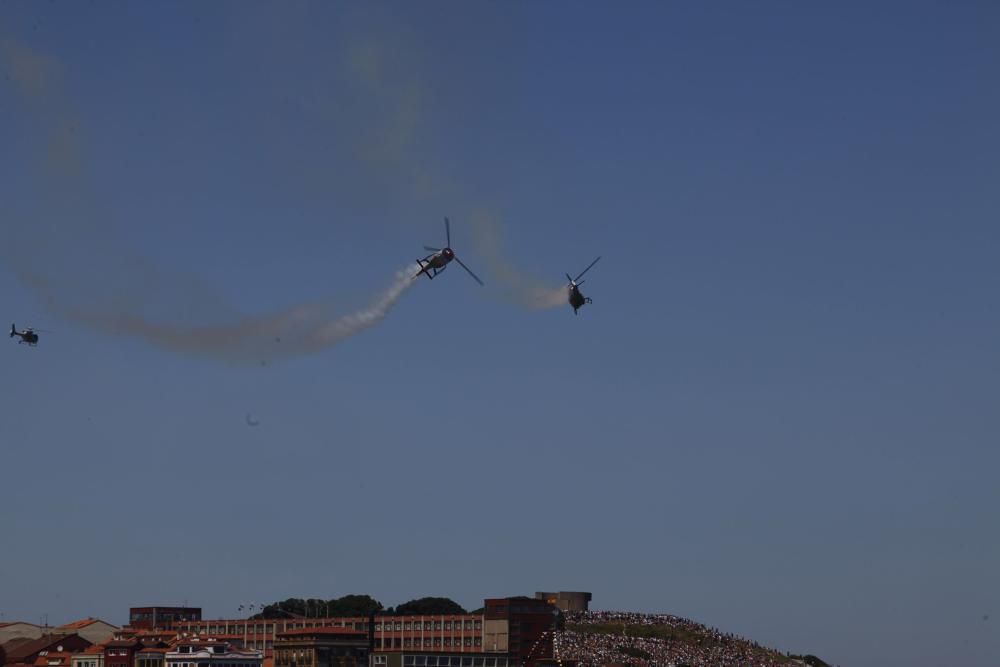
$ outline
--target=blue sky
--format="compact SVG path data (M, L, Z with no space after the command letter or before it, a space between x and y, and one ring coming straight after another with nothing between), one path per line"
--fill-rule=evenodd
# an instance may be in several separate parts
M449 595L471 609L487 596L590 589L596 608L671 612L841 665L987 663L1000 650L998 341L1000 122L1000 12L992 3L756 3L558 3L122 4L6 3L0 8L0 116L6 129L0 172L0 300L10 320L52 330L33 351L10 343L2 356L9 392L0 410L2 555L0 609L6 620L95 616L122 623L129 605L189 602L221 617L250 602L365 592L391 605L421 595ZM425 245L441 245L444 215L452 219L454 248L488 283L482 289L457 269L411 287L379 325L316 353L239 366L113 332L122 312L192 331L316 303L346 314L365 307ZM601 254L583 289L595 302L581 311L524 307L533 290L557 288Z

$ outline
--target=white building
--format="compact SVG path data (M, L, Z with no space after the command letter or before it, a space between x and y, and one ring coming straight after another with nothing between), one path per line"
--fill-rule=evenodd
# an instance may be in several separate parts
M78 653L74 653L71 658L72 667L104 667L104 652L103 647L97 646L93 646Z
M263 652L258 650L236 648L226 641L219 641L209 638L186 638L182 637L173 649L165 653L165 667L262 667L263 659Z

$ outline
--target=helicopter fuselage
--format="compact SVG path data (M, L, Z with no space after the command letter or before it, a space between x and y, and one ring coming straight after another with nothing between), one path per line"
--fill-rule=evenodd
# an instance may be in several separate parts
M14 335L17 335L20 339L18 344L25 343L32 346L37 345L39 338L37 334L29 330L30 331L18 332L14 332Z
M571 285L569 288L568 302L574 310L574 315L583 305L593 302L590 298L583 295L577 285Z
M434 253L422 259L416 260L422 269L416 275L426 274L430 278L431 278L446 267L455 257L454 253L449 247Z

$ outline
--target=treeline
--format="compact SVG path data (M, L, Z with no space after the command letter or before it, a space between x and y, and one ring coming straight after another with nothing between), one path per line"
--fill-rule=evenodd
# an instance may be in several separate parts
M384 607L382 603L368 595L347 595L342 597L328 600L312 598L307 599L293 598L265 605L261 611L249 618L254 619L311 618L349 616L367 616L373 613L380 615L429 615L466 614L466 610L451 599L442 597L427 597L411 600L394 607Z

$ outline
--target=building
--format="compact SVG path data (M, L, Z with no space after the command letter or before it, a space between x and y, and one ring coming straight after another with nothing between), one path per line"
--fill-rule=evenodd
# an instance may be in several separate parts
M357 630L352 627L326 626L291 630L278 634L273 651L274 667L368 667L368 660L370 645L369 633L365 630Z
M42 626L24 622L7 622L5 623L0 623L0 645L6 644L15 639L39 639L44 633Z
M29 665L34 666L36 660L44 653L72 653L80 651L91 645L88 641L75 634L48 634L36 639L20 640L6 644L6 652L5 665Z
M561 591L559 592L535 592L535 599L543 600L557 607L563 611L589 611L589 603L592 599L592 594L588 592L573 592Z
M165 655L170 649L165 645L159 645L155 646L146 646L137 652L136 657L135 667L164 667L165 663Z
M104 647L100 645L95 645L72 654L71 667L104 667Z
M142 607L130 608L129 619L129 627L137 629L158 629L167 628L178 622L191 621L200 621L202 616L202 608L182 607L172 607L152 606L150 607Z
M104 645L104 667L134 667L135 663L136 655L144 648L144 644L137 638L121 639L108 641Z
M243 649L239 648L226 641L218 641L212 638L188 637L181 637L173 648L164 654L164 667L262 667L264 657L262 651Z
M536 660L552 657L551 630L558 617L558 610L545 601L524 597L487 600L483 614L428 615L377 615L371 618L351 617L268 619L223 619L174 622L174 632L203 635L230 642L247 649L257 649L269 657L284 641L283 637L297 630L347 629L363 633L368 639L375 667L510 667L527 663L531 667ZM285 667L302 667L298 662L290 666L287 654L282 663ZM276 654L274 667L279 667Z
M34 662L33 667L71 667L71 659L72 653L65 651L41 651L39 655Z
M492 644L497 647L505 645L504 652L519 664L524 664L530 667L536 661L553 656L552 633L556 628L560 615L558 610L546 601L525 597L508 598L486 599L484 609L484 646L489 650Z
M60 626L53 631L57 632L74 633L95 644L110 640L119 629L115 626L101 620L93 618L87 618Z

